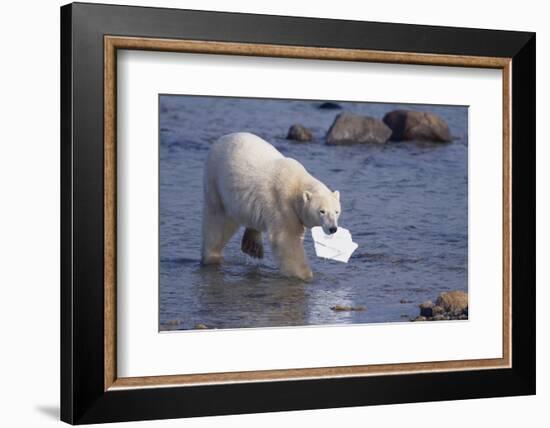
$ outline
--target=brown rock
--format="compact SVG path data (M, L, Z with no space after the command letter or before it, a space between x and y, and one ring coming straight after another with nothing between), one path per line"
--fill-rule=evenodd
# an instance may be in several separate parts
M457 291L445 292L441 293L437 299L436 304L437 306L441 306L445 311L454 314L461 314L466 312L468 308L468 294L462 291L455 290Z
M444 120L435 114L410 110L395 110L388 113L384 116L383 121L392 131L390 139L393 141L404 141L411 140L437 142L450 142L452 139L448 125Z
M286 139L303 142L308 142L313 139L313 135L311 131L307 128L300 124L295 124L290 127Z
M446 311L440 306L437 305L433 307L432 310L434 316L437 315L443 314Z
M358 116L348 112L344 112L337 116L329 130L326 137L326 143L331 145L359 143L366 143L383 144L387 142L392 132L382 121L371 117Z

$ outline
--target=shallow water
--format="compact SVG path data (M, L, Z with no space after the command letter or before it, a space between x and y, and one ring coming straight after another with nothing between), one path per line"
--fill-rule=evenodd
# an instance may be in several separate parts
M320 102L206 97L166 96L160 97L160 330L193 329L199 323L211 328L235 328L408 321L418 315L418 304L447 290L467 290L467 107L357 103L341 103L345 110L381 118L388 111L398 108L411 108L437 113L447 121L456 140L449 144L408 143L389 143L381 147L364 145L328 146L323 144L324 135L340 110L317 109ZM219 136L238 131L252 132L267 140L286 156L299 160L310 173L341 194L342 212L339 225L349 229L359 246L347 264L315 257L310 231L306 233L305 247L314 273L314 280L306 283L282 277L277 272L268 243L264 241L266 253L263 261L255 261L240 252L241 229L226 246L224 263L218 267L200 265L202 198L202 169L209 147ZM288 128L294 123L301 123L312 130L317 141L312 143L298 143L285 140ZM365 306L365 311L332 311L334 305Z

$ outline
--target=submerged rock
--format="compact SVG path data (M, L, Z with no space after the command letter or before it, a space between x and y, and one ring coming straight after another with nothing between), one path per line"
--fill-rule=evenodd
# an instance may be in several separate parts
M392 133L391 129L381 121L372 117L364 116L359 116L345 111L337 116L329 130L326 137L326 143L330 145L360 143L366 143L383 144L387 142Z
M322 102L324 103L320 104L318 108L321 109L333 109L331 110L338 109L342 109L342 107L340 104L333 102Z
M336 305L329 308L334 311L365 311L367 307L363 306L352 306L340 305Z
M384 116L383 121L392 131L390 140L395 141L406 141L411 140L435 142L449 142L453 140L447 123L440 117L431 113L409 110L395 110L388 113Z
M295 124L290 127L286 139L303 142L308 142L313 139L313 135L311 131L307 128L300 124Z
M195 329L209 329L209 327L202 323L199 323L195 325Z

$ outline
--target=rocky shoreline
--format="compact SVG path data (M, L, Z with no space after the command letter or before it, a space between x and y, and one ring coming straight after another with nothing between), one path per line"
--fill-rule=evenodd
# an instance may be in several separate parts
M410 321L432 321L455 320L468 320L468 294L462 291L455 290L457 291L443 292L438 296L435 303L429 300L424 302L419 305L420 313L416 318Z

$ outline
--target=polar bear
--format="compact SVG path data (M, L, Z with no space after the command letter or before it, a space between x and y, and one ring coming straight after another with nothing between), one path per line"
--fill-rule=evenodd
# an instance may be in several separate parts
M336 233L341 209L339 191L332 192L321 182L308 173L298 161L284 156L268 142L250 133L233 133L221 137L210 149L204 168L204 197L202 235L202 264L220 263L223 248L241 225L245 230L241 244L241 250L252 257L263 258L262 232L266 234L281 271L285 275L307 280L313 277L303 246L303 241L306 228L321 226L326 234Z

